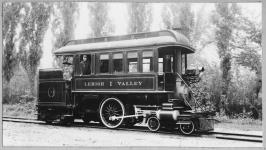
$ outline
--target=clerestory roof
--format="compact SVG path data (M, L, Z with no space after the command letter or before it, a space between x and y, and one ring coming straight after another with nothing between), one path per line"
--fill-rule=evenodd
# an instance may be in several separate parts
M181 49L187 53L193 53L195 50L191 47L190 46L189 40L182 34L176 31L172 30L163 30L161 31L149 32L145 32L125 35L117 36L113 36L94 38L78 40L74 40L70 41L64 46L54 51L55 55L74 53L79 53L96 51L100 51L116 49L129 48L135 47L156 46L178 46L183 48Z

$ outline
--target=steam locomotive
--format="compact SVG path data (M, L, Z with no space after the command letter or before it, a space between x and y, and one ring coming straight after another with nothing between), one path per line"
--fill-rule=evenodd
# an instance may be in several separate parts
M191 91L189 83L200 75L194 70L187 70L187 55L194 53L195 51L189 44L188 39L183 35L177 31L169 30L161 30L163 31L136 33L127 35L103 37L69 41L66 45L54 51L59 65L57 69L39 69L38 94L38 120L51 123L57 120L67 123L71 123L76 119L82 119L86 123L93 121L101 122L105 126L109 128L116 128L120 126L124 126L131 127L137 123L145 122L151 131L157 131L162 128L174 129L178 128L182 134L188 135L197 132L208 131L213 130L213 123L212 116L205 112L199 111L194 107L191 106L191 101L196 100L192 96L187 96Z

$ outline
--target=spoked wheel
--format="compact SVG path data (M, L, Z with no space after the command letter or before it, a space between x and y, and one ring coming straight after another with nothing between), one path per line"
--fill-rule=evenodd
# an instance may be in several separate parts
M106 127L111 128L116 128L121 125L124 119L125 118L115 118L118 117L123 117L125 114L125 108L123 104L119 99L115 98L106 98L108 99L104 100L100 107L100 117L101 121Z
M148 122L148 127L151 131L155 131L154 132L159 130L161 126L159 119L155 117L150 117L147 122Z
M186 121L189 123L187 124L181 124L180 123L179 128L182 134L187 135L189 135L193 133L195 129L195 125L194 125L193 121L189 120L191 121Z

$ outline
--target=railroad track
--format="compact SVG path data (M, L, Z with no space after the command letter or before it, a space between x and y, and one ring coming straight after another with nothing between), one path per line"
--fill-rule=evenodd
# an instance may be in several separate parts
M206 132L208 133L200 134L195 134L190 136L195 137L204 137L220 139L227 140L243 141L250 142L257 142L262 143L262 135L258 135L242 134L235 133L217 132ZM47 125L45 122L36 120L36 119L31 118L31 119L26 118L8 117L2 117L2 121L13 122L27 123L38 124L42 124ZM76 123L69 125L72 127L87 127L92 128L105 129L110 130L109 128L99 125L99 123L95 123L85 124L82 122L74 122ZM148 130L147 127L143 126L135 126L131 128L119 127L121 128L111 129L112 130L119 130L137 132L145 132L152 133L152 131ZM177 129L176 132L164 130L161 130L155 133L159 134L170 135L177 135L177 131L178 133ZM59 123L55 123L51 125L60 126L62 126L63 125ZM185 135L178 134L178 135L183 136Z
M206 133L208 134L215 137L215 138L220 139L232 140L241 141L253 142L257 142L261 143L263 142L263 138L262 135L258 135L246 134L230 133L222 132L208 132L210 133Z

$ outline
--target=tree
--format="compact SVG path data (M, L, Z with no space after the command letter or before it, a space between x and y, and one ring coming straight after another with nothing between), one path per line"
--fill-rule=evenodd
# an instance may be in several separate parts
M164 6L163 9L164 10L161 15L162 15L163 21L164 24L166 29L176 29L180 31L182 33L188 38L190 39L191 37L192 29L194 25L194 15L191 10L191 4L185 3L169 3Z
M108 11L107 13L108 7L108 3L100 2L97 2L93 3L89 3L88 6L91 16L90 14L90 20L91 36L94 37L98 37L105 36L112 32L114 32L114 27L111 23L110 19L108 17Z
M53 8L53 15L55 18L52 23L52 31L55 38L54 45L54 50L60 48L70 40L74 38L75 20L75 13L77 12L78 8L78 4L74 2L59 2L55 4Z
M23 67L26 71L30 82L31 92L34 96L35 94L35 88L34 88L37 70L42 54L42 44L44 36L49 24L51 6L45 3L33 2L25 4L23 8L24 8L25 12L24 14L22 24L21 22L22 29L20 37L21 37L19 48L19 56L21 63Z
M9 100L11 96L11 92L10 81L14 74L15 69L19 61L18 60L15 43L17 42L18 38L16 37L17 33L16 29L18 28L19 23L21 15L20 14L22 6L22 4L20 3L3 3L3 54L3 62L2 66L3 72L3 78L5 83L3 88L5 91L3 97L3 102L7 102Z
M228 99L228 92L231 80L231 76L232 77L230 72L232 64L232 57L231 53L232 45L231 47L232 35L233 31L236 26L237 19L240 14L240 11L236 3L231 4L225 3L217 3L216 5L215 3L216 12L213 17L213 22L216 28L215 35L216 44L218 49L218 53L221 60L220 65L220 67L222 71L222 83L221 96L223 97L222 102L226 106L228 102L230 105L230 99ZM227 107L224 107L226 110L227 112Z
M249 68L256 73L257 78L256 85L253 91L255 94L256 92L257 99L262 86L262 63L261 65L262 56L261 51L262 53L262 47L261 43L262 37L262 32L261 25L259 25L248 19L244 17L242 17L240 21L242 25L234 35L234 39L235 39L232 45L238 50L242 51L234 57L236 57L236 63L239 63L238 64Z
M191 39L191 38L193 30L192 30L194 26L194 15L191 10L191 4L187 3L185 3L183 7L182 6L180 10L181 12L179 16L180 16L180 27L182 31L183 34L189 38L190 41Z
M150 4L146 3L140 3L134 2L136 3L132 3L128 4L128 13L129 17L128 24L128 32L130 33L145 32L150 31L150 26L152 21L152 17L151 8Z
M180 8L181 7L180 3L169 3L171 4L166 4L163 6L163 10L161 16L162 16L162 20L164 24L164 28L168 29L179 28L181 27L179 18Z
M54 51L59 48L65 45L66 43L74 38L74 32L76 24L75 23L75 15L78 11L78 4L74 2L57 2L52 8L52 14L54 17L53 21L52 22L52 32L54 37L53 46L53 50L51 51ZM54 59L53 65L56 66L60 66L59 62L56 61L57 59ZM54 53L53 56L55 58Z
M4 50L3 57L3 67L2 65L3 71L3 77L8 83L14 74L14 69L16 66L18 62L17 59L17 55L15 45L16 40L17 42L17 38L15 38L16 34L16 30L18 26L20 19L21 16L20 13L22 6L20 3L4 3L3 6L3 52Z

